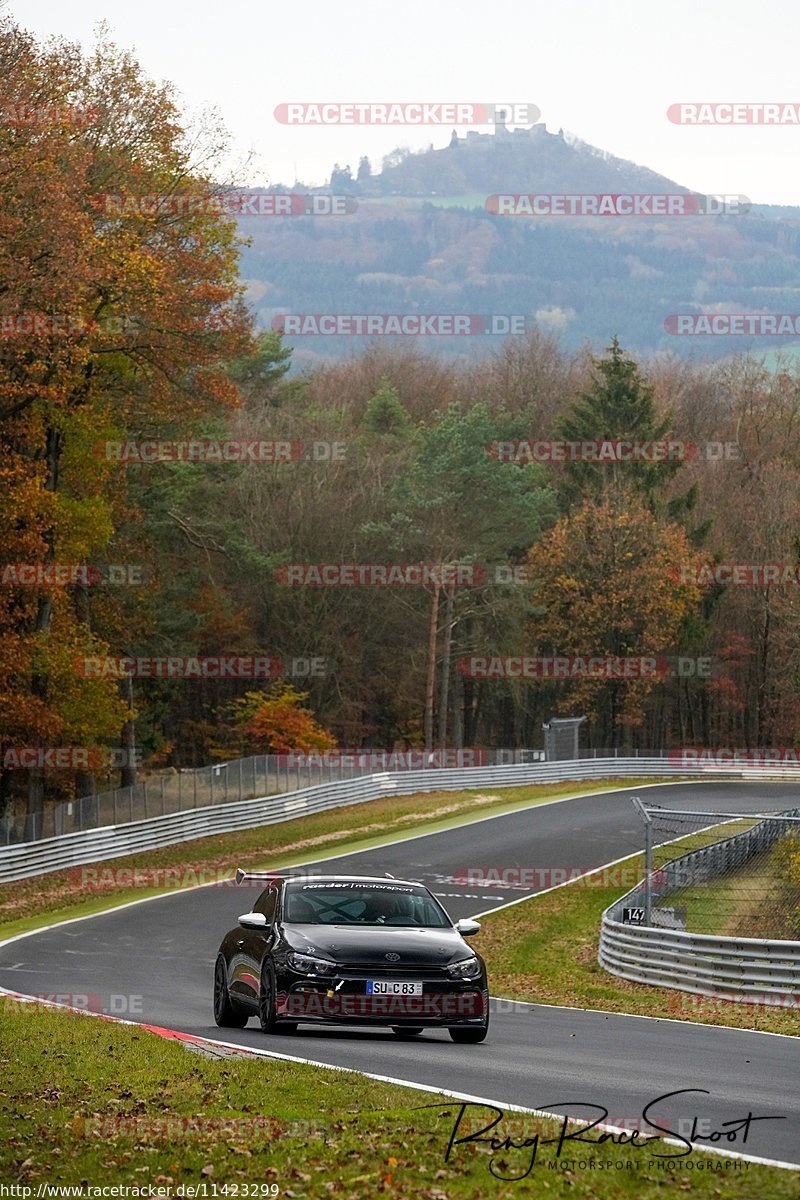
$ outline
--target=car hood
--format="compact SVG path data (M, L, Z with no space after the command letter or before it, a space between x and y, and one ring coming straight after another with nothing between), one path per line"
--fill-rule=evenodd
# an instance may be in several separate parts
M470 956L472 952L458 932L451 928L433 929L394 926L361 928L349 926L322 926L315 924L292 924L283 926L285 940L295 950L308 953L317 952L342 964L386 964L392 962L399 966L421 964L440 966ZM399 959L386 959L387 954L399 954Z

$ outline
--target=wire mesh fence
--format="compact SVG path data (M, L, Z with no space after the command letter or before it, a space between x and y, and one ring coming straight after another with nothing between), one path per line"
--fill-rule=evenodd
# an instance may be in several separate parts
M142 778L136 785L45 806L42 811L30 813L21 799L0 821L0 845L15 844L206 807L298 791L313 786L362 777L383 770L434 770L454 766L488 766L543 761L542 750L467 750L362 751L319 754L270 754L237 759L196 769L167 769Z
M645 823L645 884L641 890L642 911L635 923L724 937L800 940L800 808L778 813L720 814L698 811L682 811L638 804Z

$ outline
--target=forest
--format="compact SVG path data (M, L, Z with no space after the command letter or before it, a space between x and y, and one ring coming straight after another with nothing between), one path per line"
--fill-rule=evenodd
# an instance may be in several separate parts
M339 360L297 370L282 335L258 328L239 267L248 250L236 221L199 203L107 211L97 200L106 195L201 197L215 191L225 135L211 123L188 128L168 87L151 83L133 58L103 40L88 59L66 43L39 45L5 17L0 24L0 69L19 105L4 127L0 173L0 817L133 781L137 772L195 766L255 753L356 748L541 747L543 723L558 715L583 715L586 748L793 747L797 738L800 370L791 362L742 354L712 363L661 353L646 359L627 350L626 328L606 327L603 351L564 346L552 331L537 327L472 361L444 360L414 345L371 344Z

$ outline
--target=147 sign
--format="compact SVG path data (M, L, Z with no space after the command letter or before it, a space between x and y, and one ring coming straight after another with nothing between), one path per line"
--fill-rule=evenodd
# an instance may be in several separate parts
M623 923L639 925L644 924L645 918L645 907L625 907L623 910Z

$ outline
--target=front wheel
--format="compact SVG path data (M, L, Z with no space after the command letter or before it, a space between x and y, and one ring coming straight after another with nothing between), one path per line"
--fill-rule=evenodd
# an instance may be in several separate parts
M452 1040L457 1043L464 1044L476 1044L484 1041L488 1033L489 1023L489 1010L487 1005L487 1006L482 1026L457 1026L449 1027L448 1031Z
M227 972L223 956L219 955L215 963L213 1005L215 1022L218 1027L242 1028L247 1024L248 1014L235 1006L231 1001L227 985Z
M265 961L262 967L258 1001L258 1014L262 1032L271 1033L276 1029L275 1002L275 986L273 973L270 964Z

